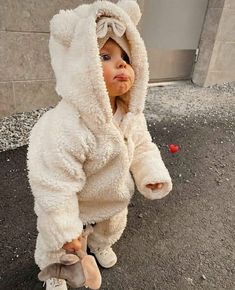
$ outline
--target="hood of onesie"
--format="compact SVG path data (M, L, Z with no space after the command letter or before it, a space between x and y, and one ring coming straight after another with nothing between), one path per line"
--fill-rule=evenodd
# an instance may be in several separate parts
M52 67L54 71L56 79L56 91L65 101L74 105L84 119L91 119L100 124L106 123L111 121L113 116L108 94L103 76L102 65L99 54L99 46L97 38L97 20L104 17L115 19L117 23L121 22L124 35L129 43L129 52L131 59L131 64L135 74L135 80L130 92L129 113L136 114L143 112L149 78L149 70L146 49L143 41L136 27L141 17L141 13L137 2L133 0L121 0L115 4L107 1L97 1L91 4L84 4L79 6L73 10L62 10L51 19L50 24L50 34L49 47ZM118 31L118 25L116 27Z

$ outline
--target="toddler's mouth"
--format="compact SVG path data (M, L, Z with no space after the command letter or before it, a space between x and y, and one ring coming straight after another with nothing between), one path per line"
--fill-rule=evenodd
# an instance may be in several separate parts
M117 75L113 78L116 79L125 81L128 80L128 76L124 74L120 74L118 75Z

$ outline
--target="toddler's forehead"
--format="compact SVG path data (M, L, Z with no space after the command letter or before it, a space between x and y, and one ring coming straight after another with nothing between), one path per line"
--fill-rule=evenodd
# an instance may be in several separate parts
M110 50L108 51L117 50L119 49L121 52L125 52L116 41L110 38L105 42L105 43L100 49L100 51L105 50Z

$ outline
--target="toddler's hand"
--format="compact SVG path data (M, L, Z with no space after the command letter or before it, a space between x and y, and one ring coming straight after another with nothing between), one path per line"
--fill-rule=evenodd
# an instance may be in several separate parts
M146 187L152 189L152 190L157 189L161 189L163 187L163 183L156 183L154 184L147 184Z
M81 241L80 239L82 238L78 237L77 239L73 239L71 242L67 243L66 242L63 246L63 250L64 249L68 251L75 252L80 250L81 248Z

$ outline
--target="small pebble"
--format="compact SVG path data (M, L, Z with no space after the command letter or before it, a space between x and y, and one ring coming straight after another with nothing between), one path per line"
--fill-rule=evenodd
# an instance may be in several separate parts
M193 280L192 278L184 278L192 285L194 285Z

